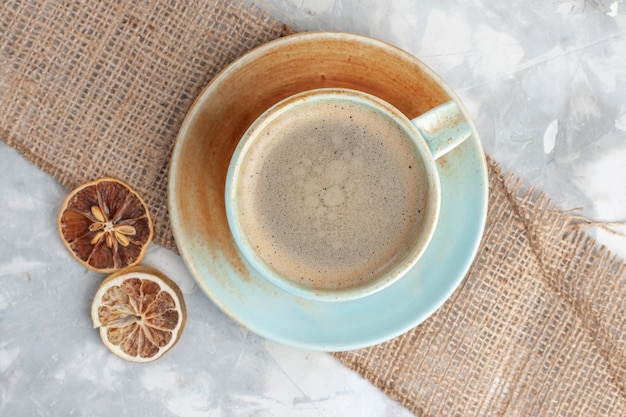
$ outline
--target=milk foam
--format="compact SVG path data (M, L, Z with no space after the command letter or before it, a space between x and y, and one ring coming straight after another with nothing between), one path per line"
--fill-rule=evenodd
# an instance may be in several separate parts
M423 167L414 153L413 145L400 128L385 116L362 106L347 102L322 102L303 105L271 124L260 134L264 137L250 149L241 171L239 190L241 221L252 246L265 261L281 274L297 282L320 289L330 289L352 287L368 281L406 253L422 223L427 197L427 186Z

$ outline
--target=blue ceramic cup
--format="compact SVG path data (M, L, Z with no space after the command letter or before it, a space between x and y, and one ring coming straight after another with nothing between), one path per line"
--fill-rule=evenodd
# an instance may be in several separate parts
M370 94L355 90L331 88L307 91L287 98L271 107L255 120L242 137L231 159L226 181L225 202L228 223L236 246L250 266L281 290L303 297L331 301L345 301L367 296L401 279L419 260L432 238L439 217L441 194L436 161L471 135L471 130L454 101L447 102L411 120L390 104Z

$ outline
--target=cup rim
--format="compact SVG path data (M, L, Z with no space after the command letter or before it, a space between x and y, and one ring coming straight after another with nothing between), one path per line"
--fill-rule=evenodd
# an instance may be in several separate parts
M410 119L394 106L384 100L369 93L353 89L332 87L311 89L288 96L267 109L257 118L252 123L241 137L232 155L228 168L225 185L225 207L228 226L236 248L243 255L242 259L265 279L284 290L301 297L323 301L348 301L368 296L387 287L403 277L419 260L427 248L434 234L439 216L441 201L441 189L435 160L424 139ZM429 201L420 232L408 251L389 269L381 275L357 286L334 289L319 289L300 284L279 273L266 264L251 247L239 220L239 207L236 196L239 173L246 153L253 145L260 132L277 118L294 107L315 100L323 99L328 96L339 97L356 102L364 103L377 111L381 111L391 117L407 134L418 153L428 179Z

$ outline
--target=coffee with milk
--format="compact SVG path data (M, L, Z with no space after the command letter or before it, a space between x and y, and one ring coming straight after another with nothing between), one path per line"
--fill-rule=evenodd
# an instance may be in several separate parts
M241 226L252 248L262 260L280 275L298 283L321 290L339 289L363 285L393 266L410 250L423 223L428 197L428 187L425 170L407 133L386 115L372 108L346 100L337 99L305 102L293 107L284 115L268 122L247 151L241 166L237 191Z

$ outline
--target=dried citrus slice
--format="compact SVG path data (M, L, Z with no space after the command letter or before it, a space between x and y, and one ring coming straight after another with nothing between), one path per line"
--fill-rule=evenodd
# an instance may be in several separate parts
M77 260L91 270L108 273L126 267L134 265L141 261L153 236L153 228L147 206L138 194L122 181L112 178L101 178L79 186L68 195L60 211L58 222L59 232L64 243Z
M135 266L114 273L104 280L97 291L92 304L91 313L94 329L99 327L101 338L106 347L119 357L132 362L148 362L158 359L176 344L182 334L186 321L186 309L182 293L177 285L158 270L144 266Z

